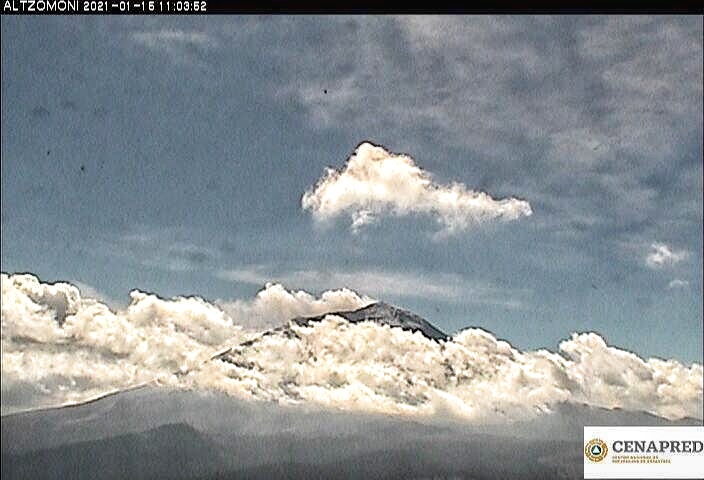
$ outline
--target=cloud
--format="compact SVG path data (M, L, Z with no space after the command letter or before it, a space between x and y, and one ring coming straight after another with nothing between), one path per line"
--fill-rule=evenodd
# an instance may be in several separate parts
M331 314L324 321L311 326L291 326L292 330L263 336L251 343L234 349L211 367L193 371L183 379L186 384L216 389L240 397L287 403L311 403L345 410L416 416L442 415L480 422L495 422L531 418L564 402L630 410L643 410L671 418L686 416L701 418L702 398L702 365L685 366L674 360L643 359L632 353L609 346L602 337L594 333L575 334L560 344L558 354L546 350L521 351L481 329L472 328L458 332L451 341L437 343L417 333L383 327L373 323L350 324Z
M220 253L215 249L201 245L202 242L190 238L192 232L176 228L150 229L138 228L133 232L115 236L107 236L97 242L93 249L94 254L101 255L108 254L136 264L172 272L190 272L208 269L220 258Z
M686 259L689 254L686 250L676 250L666 244L657 242L650 245L650 251L647 255L645 260L647 266L654 269L672 266Z
M456 334L450 341L437 343L415 333L367 322L353 325L333 315L311 326L291 326L290 331L244 331L239 320L260 316L286 318L297 315L316 315L334 309L366 304L371 300L348 290L327 292L319 297L270 284L251 301L238 301L222 308L195 297L163 298L133 290L129 307L113 312L96 300L82 297L76 287L67 283L47 284L30 275L2 274L2 408L4 413L29 407L85 400L104 392L158 379L158 384L179 388L222 391L239 398L290 403L307 403L352 411L388 413L420 417L437 414L449 415L473 422L496 422L524 419L550 410L564 402L646 411L669 418L689 417L702 418L702 365L686 366L675 360L646 359L609 345L596 333L575 334L560 344L557 354L546 350L521 351L481 329L471 327ZM219 360L208 360L213 354L234 347Z
M521 308L521 302L518 297L525 293L498 287L487 283L474 282L460 275L447 273L409 272L399 272L376 269L358 270L310 269L286 271L275 271L263 265L254 265L236 269L223 270L217 273L217 277L226 280L255 285L263 285L269 282L280 282L291 287L300 288L311 291L321 291L331 288L347 288L380 299L391 296L398 297L436 299L441 301L496 305L508 308Z
M269 285L252 300L225 303L223 307L211 304L197 297L179 297L167 299L136 290L130 291L130 304L125 308L110 308L99 300L82 295L77 286L63 282L51 284L42 282L32 275L8 275L2 272L2 373L3 389L8 385L15 385L27 394L21 396L25 407L82 400L112 389L126 387L197 366L221 347L244 340L246 336L243 326L256 325L260 330L298 315L316 315L363 306L373 301L348 290L325 292L318 298L303 292L289 292L279 285Z
M136 32L132 34L133 40L143 44L152 48L164 48L165 46L177 44L192 44L204 46L213 44L213 40L208 34L197 32L189 32L181 30L171 30L163 29L159 31L145 32Z
M337 18L319 28L318 34L329 47L320 52L311 44L303 44L297 56L280 60L290 62L293 74L276 85L301 103L318 126L325 128L338 124L373 127L409 133L429 129L446 143L465 145L491 158L517 154L513 147L545 147L551 161L586 155L588 163L610 161L615 151L647 153L650 160L676 146L671 139L678 127L675 118L701 118L701 106L688 102L702 95L702 72L697 68L702 58L701 23L684 18L541 17L537 18L414 16L376 18ZM287 19L276 25L263 25L251 30L254 38L274 30L285 40L295 40L296 21ZM322 100L318 92L330 85L340 86L341 95ZM573 145L562 145L564 136L580 133ZM389 105L386 109L370 108L374 105ZM393 61L400 57L409 61Z
M689 282L685 280L677 279L672 279L668 284L668 289L670 289L685 288L689 286Z
M453 175L459 170L473 174L472 187L490 192L515 192L546 213L546 228L564 230L587 243L637 233L639 241L668 233L685 239L701 224L702 202L692 200L691 192L701 190L702 74L702 23L686 17L517 17L389 16L332 19L319 23L287 18L247 24L247 36L255 47L274 34L280 45L296 45L296 55L288 55L284 48L266 51L282 75L266 76L271 94L284 105L296 104L307 116L309 126L324 132L349 131L387 143L403 141L403 148L420 155L431 151L431 159L441 165L433 170L438 175ZM589 229L572 228L572 219L593 215L595 222ZM327 46L323 51L299 36L304 29ZM371 220L365 209L357 209L356 225L360 227Z
M356 231L386 215L403 216L418 214L433 216L441 226L443 234L452 234L464 231L478 224L494 220L512 220L533 214L530 205L527 201L511 198L496 200L485 193L469 190L464 184L458 183L443 185L434 182L430 174L418 167L410 156L394 154L378 146L365 142L358 146L341 171L329 169L316 185L305 192L301 201L302 209L311 211L317 220L325 220L346 214L352 218L351 229Z
M113 310L123 306L123 302L117 300L108 296L94 287L90 285L78 281L74 281L73 285L79 289L81 297L94 299L109 306Z
M162 52L166 54L178 63L192 63L197 59L196 54L200 51L211 49L217 46L217 41L210 35L202 32L173 29L163 29L154 31L135 32L131 34L132 41L152 50Z
M131 302L127 308L113 311L100 301L82 296L76 286L66 283L46 284L31 275L8 275L2 273L2 384L31 383L37 387L36 398L32 398L29 404L60 403L84 399L111 389L151 380L160 375L189 368L205 359L223 342L234 341L242 335L240 328L221 310L197 297L179 297L169 300L135 290L130 293Z
M247 327L262 328L278 326L290 319L300 316L318 316L329 312L353 310L366 306L375 301L371 298L357 293L346 288L324 291L318 298L302 290L296 291L288 290L278 283L266 283L265 287L256 294L254 300L223 301L218 304L240 324ZM229 275L224 273L223 278L233 278L237 276L237 272L229 272ZM246 282L259 284L259 282Z

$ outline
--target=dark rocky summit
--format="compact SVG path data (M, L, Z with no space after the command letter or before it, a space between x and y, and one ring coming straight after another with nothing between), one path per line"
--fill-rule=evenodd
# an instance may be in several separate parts
M414 332L418 331L426 337L435 341L444 341L449 340L449 336L421 317L411 312L383 302L377 302L356 310L348 311L330 312L322 315L310 317L297 317L292 319L284 325L267 331L255 338L219 353L212 357L212 359L223 359L234 349L241 347L248 347L256 343L260 338L277 333L295 337L295 333L291 330L291 323L304 326L324 320L326 316L333 315L344 318L351 323L357 323L368 321Z
M357 323L367 321L411 331L418 331L426 337L436 341L441 340L447 340L449 336L418 315L403 309L381 302L377 302L369 305L360 309L352 311L333 312L328 314L314 317L299 317L291 320L300 325L307 325L313 322L322 320L328 315L335 315L346 319L351 323Z

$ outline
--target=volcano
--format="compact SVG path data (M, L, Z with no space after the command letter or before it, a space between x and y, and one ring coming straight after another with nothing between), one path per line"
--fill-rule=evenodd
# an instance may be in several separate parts
M323 320L326 316L331 315L342 317L351 323L372 322L382 325L387 325L393 328L398 328L414 332L419 332L427 338L438 341L443 340L448 340L449 336L421 317L411 312L383 302L377 302L356 310L329 313L324 315L312 317L299 317L295 318L291 321L299 325L309 325L310 323Z
M335 316L343 318L351 323L371 322L381 325L387 325L391 327L413 332L419 332L427 338L436 341L448 341L451 337L420 316L409 311L383 302L376 302L356 310L332 312L317 316L305 317L296 317L290 320L284 325L264 332L257 337L242 343L235 347L231 347L214 355L212 359L221 359L235 348L251 346L263 337L275 334L282 334L290 337L296 335L291 328L292 324L303 326L310 326L316 322L322 321L329 316Z

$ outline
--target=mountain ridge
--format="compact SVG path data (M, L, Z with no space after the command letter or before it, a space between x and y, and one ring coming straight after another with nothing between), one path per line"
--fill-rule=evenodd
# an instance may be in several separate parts
M446 341L451 337L420 316L414 313L396 306L383 302L376 302L355 310L332 312L317 316L305 317L296 317L289 321L302 325L308 325L312 322L320 321L329 315L338 316L344 318L351 323L358 323L367 321L415 332L418 331L426 337L437 341L441 340Z

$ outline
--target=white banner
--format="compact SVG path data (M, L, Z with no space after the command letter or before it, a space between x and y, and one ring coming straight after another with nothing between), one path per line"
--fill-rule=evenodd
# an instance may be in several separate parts
M607 478L628 479L652 478L683 479L704 478L704 427L611 427L585 426L583 449L585 479L603 479Z

